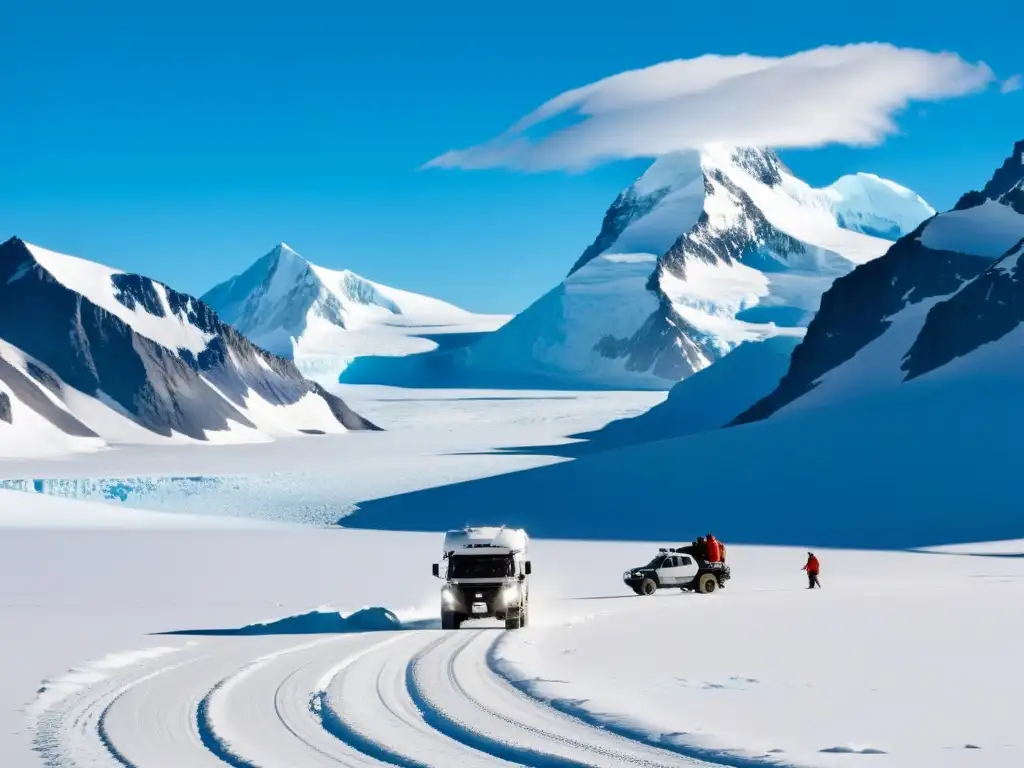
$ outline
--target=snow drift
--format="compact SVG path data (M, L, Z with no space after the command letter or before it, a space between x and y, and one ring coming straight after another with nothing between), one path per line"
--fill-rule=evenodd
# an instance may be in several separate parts
M711 147L705 151L674 154L658 159L638 181L620 194L605 215L601 231L560 284L496 332L467 347L397 360L361 359L343 373L343 382L497 387L543 386L664 389L717 361L743 343L781 335L800 336L818 306L820 296L836 278L883 254L895 238L935 212L920 197L900 186L867 174L845 177L826 189L814 189L793 176L771 151Z
M393 631L403 629L403 623L395 613L384 607L375 606L363 608L348 614L339 611L324 608L296 615L265 622L250 624L234 628L200 629L177 630L161 633L167 635L226 636L297 635L316 634L335 634L356 632Z
M334 432L375 428L336 397L301 376L294 364L258 348L225 323L203 302L144 277L47 250L13 238L0 246L0 388L9 404L10 423L0 426L0 449L17 454L98 446L105 442L150 442L164 438L243 442L293 434Z

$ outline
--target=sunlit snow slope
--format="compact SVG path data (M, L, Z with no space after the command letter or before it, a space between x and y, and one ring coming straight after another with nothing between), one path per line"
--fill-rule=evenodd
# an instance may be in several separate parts
M368 355L399 356L436 349L441 335L440 345L463 343L481 333L493 330L507 320L506 316L476 315L443 301L372 282L348 270L338 271L313 265L282 242L243 273L211 289L201 298L216 310L221 318L262 348L295 361L304 374L334 381L352 359Z
M845 177L826 189L814 189L793 176L770 150L714 148L701 152L673 154L657 160L637 182L622 192L607 212L600 233L563 282L500 329L466 348L398 361L365 360L347 370L343 380L350 382L458 384L470 386L520 386L543 385L664 389L717 361L741 343L782 335L801 336L824 291L838 277L883 254L895 238L935 212L917 195L895 184L867 174Z
M258 348L220 320L205 303L142 276L121 272L87 260L50 251L13 238L0 246L0 455L23 456L99 448L108 443L145 443L187 440L222 442L251 442L307 432L334 432L372 427L339 399L301 376L293 364Z

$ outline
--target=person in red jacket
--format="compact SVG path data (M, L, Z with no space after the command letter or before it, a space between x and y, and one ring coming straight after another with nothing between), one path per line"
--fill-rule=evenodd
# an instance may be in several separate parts
M821 585L818 577L820 572L820 564L817 558L812 552L808 552L808 558L807 562L803 568L807 573L809 584L808 588L812 589L816 586L821 589Z
M706 541L707 543L707 561L713 563L721 562L721 555L720 546L718 541L713 534L708 533Z

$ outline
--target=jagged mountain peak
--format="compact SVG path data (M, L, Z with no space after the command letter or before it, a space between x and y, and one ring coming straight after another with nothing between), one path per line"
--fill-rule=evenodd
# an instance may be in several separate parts
M296 251L284 242L280 242L266 254L267 259L277 267L285 264L306 265L310 263Z
M439 300L373 282L348 269L332 269L310 262L282 242L242 273L209 290L202 298L227 322L264 349L296 361L303 373L325 380L335 380L355 357L400 355L429 350L437 346L425 334L490 329L505 321L504 317L478 316Z
M998 169L982 191L986 197L1009 206L1019 213L1024 214L1024 139L1015 143L1013 152L1004 162L1002 166Z
M748 234L756 230L769 237L760 221L767 205L782 218L817 218L811 228L821 231L834 227L892 242L936 212L920 196L905 187L870 173L850 174L819 190L796 178L772 149L711 144L701 149L672 153L656 159L638 180L620 193L606 213L600 232L569 271L570 276L603 253L648 253L661 258L673 250L676 264L681 241L708 220L743 217ZM865 252L852 258L857 263L885 252L854 236L841 249L850 252ZM817 243L812 235L809 242L830 247L832 242Z
M978 206L989 200L1008 206L1018 213L1024 214L1024 140L1015 142L1013 150L981 190L973 190L964 194L954 207L954 210L964 210Z
M620 196L630 194L638 198L688 186L705 171L726 168L740 168L766 185L772 186L781 182L782 173L790 172L772 149L753 147L740 147L728 145L710 144L700 150L688 150L670 153L656 159L636 181L622 192Z

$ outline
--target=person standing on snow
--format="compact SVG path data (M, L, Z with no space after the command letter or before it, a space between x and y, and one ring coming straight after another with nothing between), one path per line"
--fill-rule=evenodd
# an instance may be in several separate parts
M809 583L808 589L812 589L816 586L822 588L818 578L820 571L820 564L817 558L812 552L808 552L808 560L802 570L806 571Z

